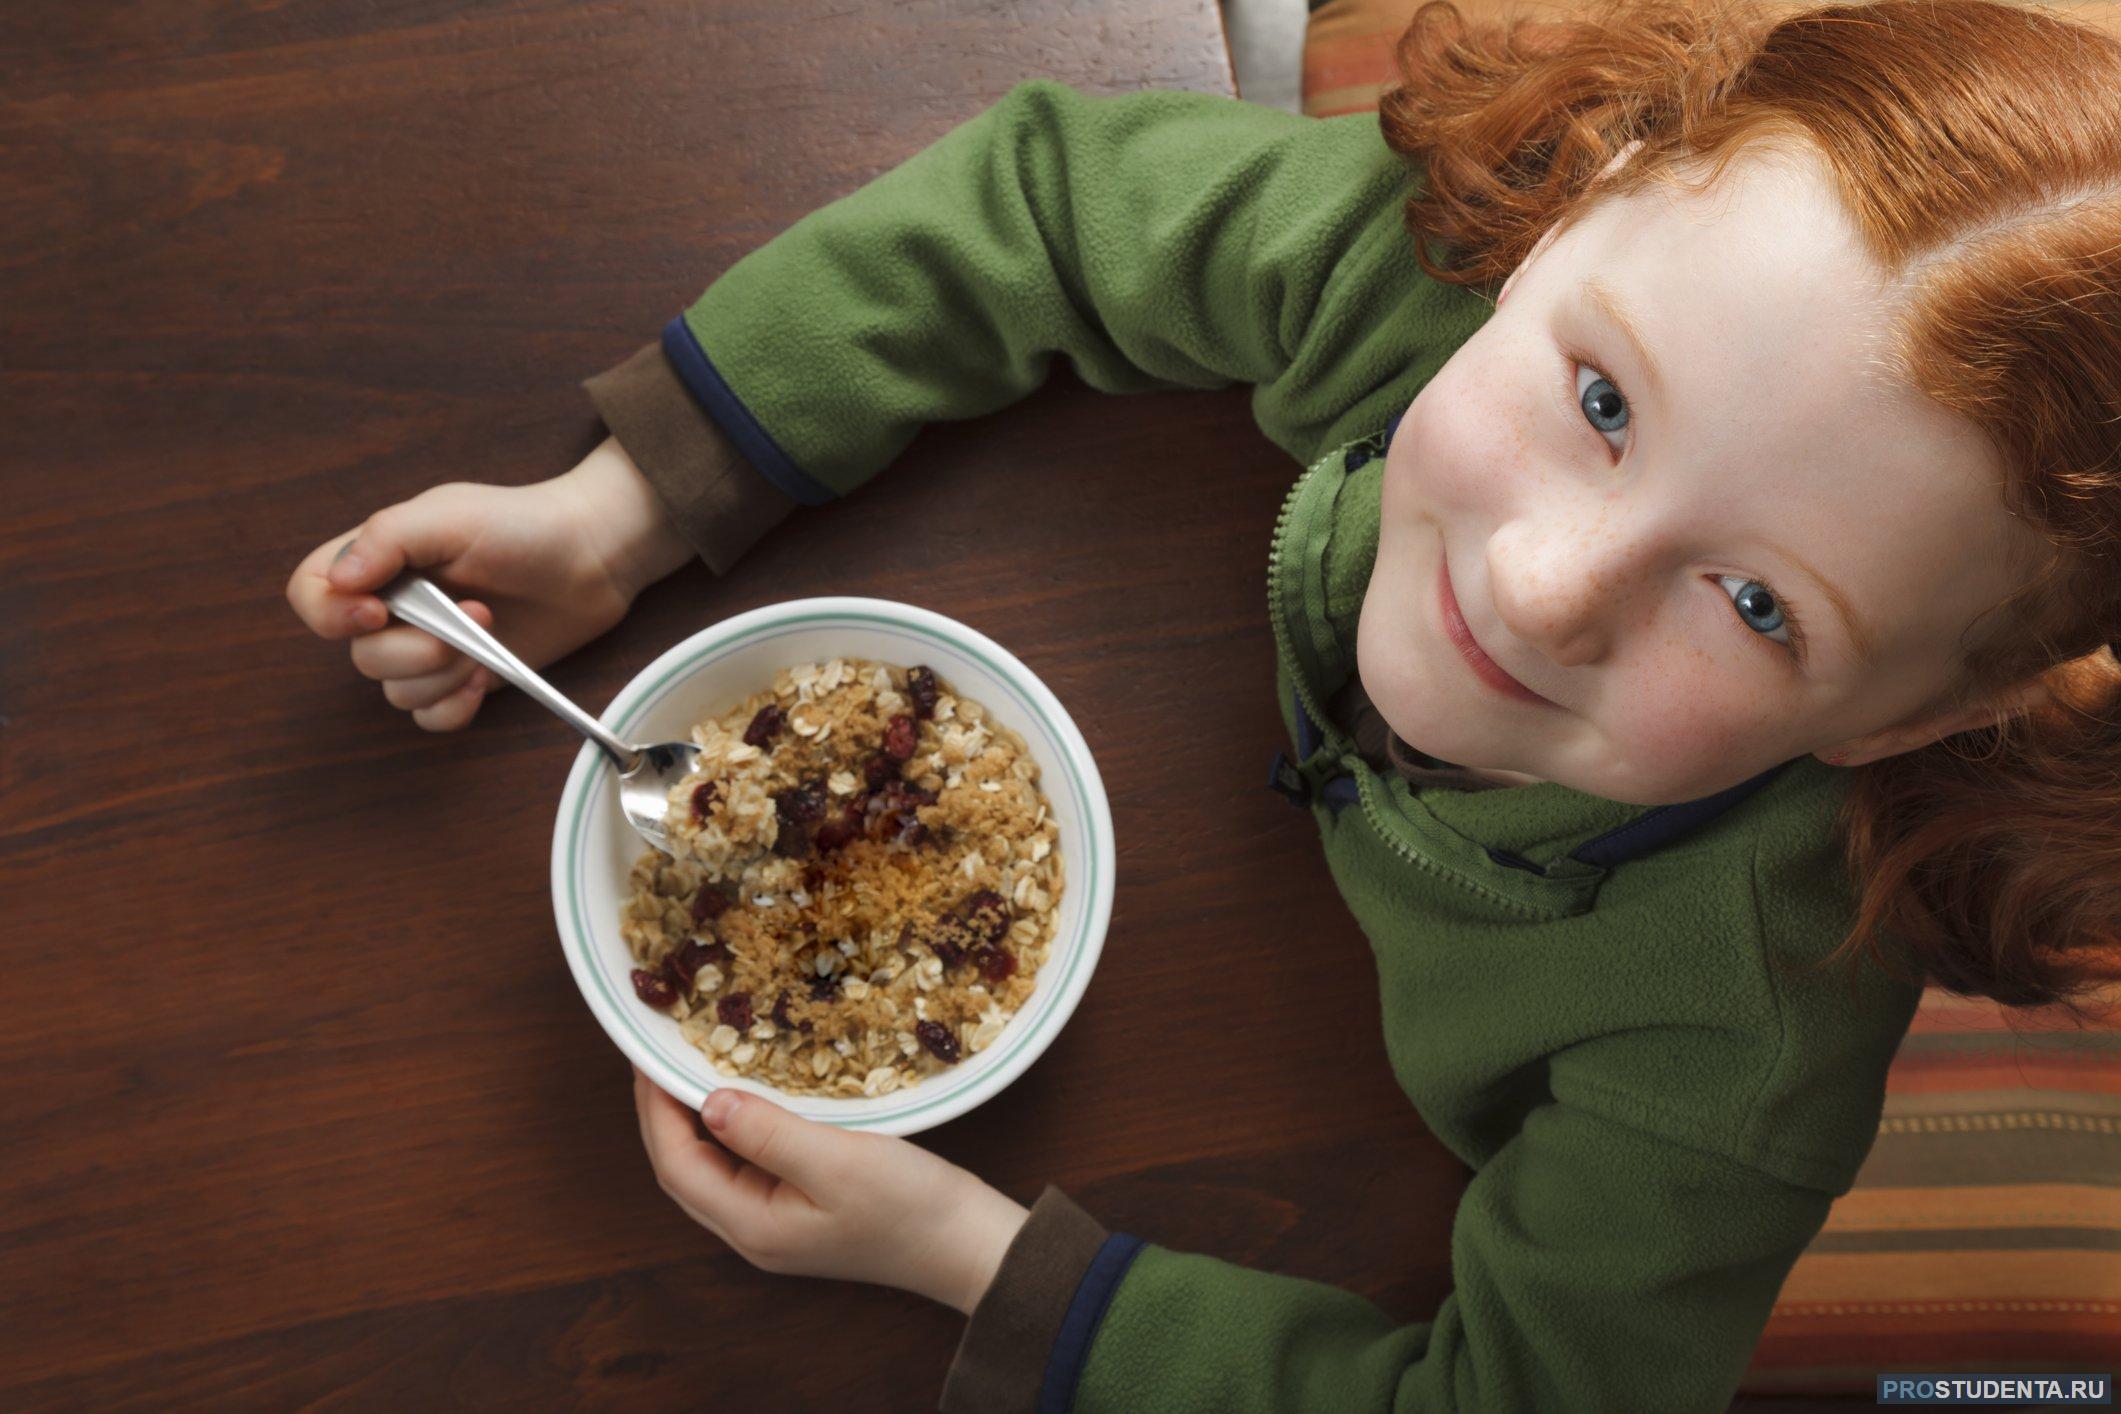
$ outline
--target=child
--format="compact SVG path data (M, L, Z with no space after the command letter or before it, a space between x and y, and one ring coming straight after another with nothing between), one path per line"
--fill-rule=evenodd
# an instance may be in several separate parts
M1426 6L1400 43L1411 80L1369 115L1319 121L1212 96L1156 91L1099 99L1033 80L903 164L740 259L654 344L588 386L614 437L565 477L526 488L440 486L319 547L288 587L297 610L429 729L462 728L493 683L429 638L386 621L372 592L407 563L444 576L530 660L553 659L611 625L643 587L697 553L720 573L792 506L852 492L929 423L994 411L1038 387L1056 351L1107 392L1251 383L1261 428L1308 466L1275 529L1268 577L1283 712L1293 742L1272 783L1315 814L1333 872L1374 947L1394 1073L1435 1134L1476 1170L1453 1229L1454 1290L1431 1320L1400 1326L1355 1294L1114 1235L1050 1185L1030 1211L909 1142L806 1122L763 1098L721 1090L693 1117L637 1076L642 1133L664 1188L700 1223L763 1269L901 1285L971 1315L943 1392L945 1409L1722 1410L1740 1379L1781 1282L1865 1157L1922 976L2015 1003L2060 999L2119 973L2121 720L2115 713L2121 574L2106 551L2121 531L2121 44L2045 12L1983 0L1895 0L1784 16L1661 1L1615 5L1535 46Z

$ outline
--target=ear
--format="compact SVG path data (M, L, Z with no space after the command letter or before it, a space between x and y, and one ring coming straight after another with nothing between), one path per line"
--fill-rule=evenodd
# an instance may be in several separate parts
M1953 734L1998 722L2052 700L2045 678L2037 676L2020 682L1984 704L1930 712L1876 732L1813 753L1830 765L1855 766L1922 747Z

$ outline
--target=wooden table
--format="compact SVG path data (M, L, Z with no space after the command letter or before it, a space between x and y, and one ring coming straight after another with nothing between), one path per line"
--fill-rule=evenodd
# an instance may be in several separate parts
M568 467L599 435L578 380L623 358L737 257L1040 74L1103 93L1155 86L1233 92L1212 0L718 4L662 0L408 0L390 5L142 0L120 7L24 2L0 12L0 309L5 309L5 511L0 530L0 1256L0 1404L11 1408L330 1407L933 1408L963 1319L900 1291L759 1274L686 1219L657 1189L637 1137L627 1065L588 1014L558 950L546 882L551 821L576 738L515 693L494 699L466 734L427 736L293 618L280 591L302 553L376 509L445 478L523 483ZM1465 1170L1426 1134L1388 1075L1368 948L1331 887L1310 820L1262 785L1279 734L1262 579L1271 518L1295 468L1251 426L1245 392L1105 398L1060 368L1048 388L1002 416L934 428L861 495L788 521L725 580L696 565L652 590L621 629L553 669L560 686L599 707L653 655L704 624L763 603L813 593L884 594L958 616L1018 652L1068 704L1102 764L1119 832L1121 875L1105 958L1071 1026L1004 1098L919 1140L1027 1202L1053 1181L1118 1230L1356 1289L1405 1320L1428 1316L1449 1287L1447 1230Z

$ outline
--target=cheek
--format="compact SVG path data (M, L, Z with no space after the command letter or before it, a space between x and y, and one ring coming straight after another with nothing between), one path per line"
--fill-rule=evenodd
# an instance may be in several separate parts
M1716 654L1683 644L1665 644L1656 662L1612 679L1621 695L1600 718L1604 737L1617 762L1626 763L1634 782L1661 798L1686 782L1718 778L1736 762L1780 760L1784 718L1756 680Z
M1527 429L1535 426L1539 411L1502 370L1489 370L1483 360L1462 358L1475 347L1469 342L1423 389L1411 405L1388 452L1383 507L1385 516L1399 520L1411 514L1431 515L1455 535L1471 529L1462 519L1474 515L1491 522L1528 483L1528 473L1536 464Z

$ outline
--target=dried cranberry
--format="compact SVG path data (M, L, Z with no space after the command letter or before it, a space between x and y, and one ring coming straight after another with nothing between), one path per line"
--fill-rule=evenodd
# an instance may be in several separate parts
M933 1020L920 1020L915 1027L916 1036L927 1049L939 1059L946 1063L954 1064L960 1059L961 1051L957 1038L941 1024Z
M664 976L635 967L631 972L632 983L639 999L648 1006L661 1010L668 1010L677 1002L678 992Z
M718 966L726 965L730 958L730 950L726 943L715 939L703 945L701 959L702 963L712 963Z
M932 952L948 967L954 967L966 961L967 952L945 932L938 932L928 935L924 940Z
M932 670L925 666L917 666L909 670L907 678L907 691L915 706L915 715L922 720L932 719L939 695L939 688Z
M966 897L958 906L958 913L983 941L990 944L998 943L1007 933L1011 924L1011 915L1006 901L992 890L979 890Z
M774 794L777 814L782 821L799 824L812 822L824 817L827 805L826 787L822 781L813 780Z
M883 746L885 754L893 760L902 763L912 757L917 747L918 735L913 718L907 714L898 714L890 719L884 735Z
M937 794L902 780L893 780L869 797L865 804L867 833L873 838L883 840L902 839L911 844L918 844L928 837L928 833L920 824L915 813L917 806L936 803Z
M709 781L695 788L691 798L691 807L694 818L700 821L706 821L713 804L719 796L721 789L720 782Z
M752 1003L749 992L736 992L720 999L717 1005L717 1015L720 1022L741 1031L748 1029L753 1023Z
M806 891L813 894L817 893L821 888L825 878L823 869L816 865L810 865L803 872L803 886Z
M812 1023L807 1020L797 1021L791 1018L787 1011L788 994L784 991L778 995L770 1015L773 1022L783 1029L797 1029L808 1031L813 1030Z
M877 795L886 808L902 811L909 811L920 805L932 805L938 801L937 793L924 789L909 781L896 780L888 783Z
M874 791L899 777L899 763L887 755L879 754L869 758L864 765L864 777L867 788Z
M837 971L825 974L814 974L810 977L808 985L812 998L816 1000L830 1000L836 998L840 991L840 977Z
M719 886L704 883L696 895L691 908L692 919L697 923L711 920L720 916L733 902L731 895Z
M1016 960L1011 952L1001 947L982 948L976 956L981 976L988 982L1000 983L1013 974L1016 968Z
M764 748L780 730L785 720L785 715L778 704L769 703L757 712L743 734L743 741L748 745Z
M811 852L811 842L808 834L801 826L784 822L779 829L772 851L778 856L791 859L807 858Z
M726 959L727 947L720 943L704 944L695 939L687 941L672 951L668 959L668 964L682 981L683 986L690 987L702 965L709 961L715 949L720 949Z

